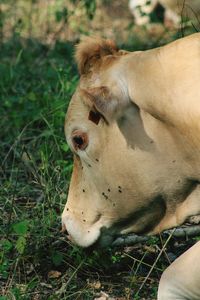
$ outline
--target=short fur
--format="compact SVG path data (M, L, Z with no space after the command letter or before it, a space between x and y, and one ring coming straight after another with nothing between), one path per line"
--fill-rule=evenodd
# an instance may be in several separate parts
M82 75L88 73L92 66L104 56L116 54L118 50L115 44L112 40L106 39L102 39L98 37L84 37L80 43L76 46L75 58L78 66L79 72Z
M200 214L200 91L199 87L200 77L200 32L178 40L160 48L121 55L114 44L105 40L87 38L78 46L76 56L81 75L80 82L68 108L65 126L65 131L68 143L75 154L74 167L69 190L68 199L62 217L62 222L74 242L83 247L87 247L99 240L106 246L119 234L132 233L158 233L168 228L179 226L190 217ZM159 290L159 300L182 299L200 299L200 258L199 253L200 243L179 259L164 273ZM81 149L73 144L73 137L77 129L81 136L88 136L87 148ZM93 107L104 117L95 122L95 118L90 118L90 112Z

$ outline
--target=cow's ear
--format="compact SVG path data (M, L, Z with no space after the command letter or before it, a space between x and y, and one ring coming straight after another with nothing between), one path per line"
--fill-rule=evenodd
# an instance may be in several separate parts
M97 37L84 37L81 42L77 45L75 54L75 58L77 63L80 75L87 74L91 69L95 65L99 63L100 65L101 59L102 57L115 54L118 50L114 42L110 40L104 39Z
M108 87L102 86L101 87L97 87L88 89L85 91L85 95L87 95L87 99L89 100L91 107L95 107L93 108L102 115L108 123L110 123L115 119L117 118L119 102L117 98L112 94Z

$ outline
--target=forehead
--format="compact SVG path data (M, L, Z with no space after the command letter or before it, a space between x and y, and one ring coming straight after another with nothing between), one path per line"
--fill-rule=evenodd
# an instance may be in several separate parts
M76 89L76 90L73 95L70 101L67 111L66 118L72 117L74 113L75 114L79 116L84 114L82 113L88 112L89 108L89 102L86 93L85 94L81 88L80 87L80 83L79 85Z
M102 118L101 114L96 111L89 95L86 90L81 89L80 86L79 86L72 97L66 114L65 121L65 130L66 132L74 126L87 126L91 127L91 125L98 125L100 121Z

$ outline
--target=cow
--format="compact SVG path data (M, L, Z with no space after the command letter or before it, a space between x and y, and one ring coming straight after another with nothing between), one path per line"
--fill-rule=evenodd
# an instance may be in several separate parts
M187 20L199 21L200 13L200 0L129 0L129 7L133 15L135 20L135 24L140 25L144 25L148 24L151 20L151 14L155 12L158 5L161 5L164 9L164 22L167 27L176 26L180 24L182 19Z
M80 81L68 107L65 123L65 132L67 141L74 155L74 164L67 202L62 215L63 230L67 230L70 238L74 243L82 247L87 247L94 245L108 246L118 235L131 233L140 234L157 234L168 228L177 227L193 216L200 214L200 91L199 87L200 77L200 32L183 38L161 47L144 51L128 52L124 50L118 50L114 42L96 37L86 37L76 48L76 59L80 75ZM183 299L200 299L200 259L198 255L199 242L169 267L164 273L160 282L158 300ZM190 265L198 260L199 264Z

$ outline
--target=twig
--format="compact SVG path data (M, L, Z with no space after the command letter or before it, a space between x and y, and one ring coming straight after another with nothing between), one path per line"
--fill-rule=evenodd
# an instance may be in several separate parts
M63 282L61 287L57 292L56 290L56 295L60 295L64 293L68 285L76 274L80 268L81 268L85 261L85 259L81 261L79 265L74 271L70 277L67 281L68 282ZM61 278L64 279L66 275L66 274Z
M171 230L170 229L171 233L168 237L165 243L162 248L153 264L146 277L139 288L136 294L137 296L142 289L146 282L150 276L152 272L155 267L155 266L160 258L162 254L165 249L165 248L173 235L176 230L175 228Z
M173 233L173 237L192 237L200 235L200 225L196 225L194 226L184 226L169 230L164 231L162 234L164 237L165 235L169 236ZM147 241L153 237L156 237L156 235L142 236L131 234L132 235L122 236L118 237L112 244L113 247L118 247L132 245L138 243L142 243Z
M142 265L146 266L151 268L152 266L152 265L145 262L143 260L145 256L142 257L142 260L140 260L134 257L127 253L123 253L124 256L128 257L137 262L138 262L138 266L135 272L134 271L134 276L136 276L139 266ZM154 269L160 272L164 271L160 268L156 267L155 267Z

